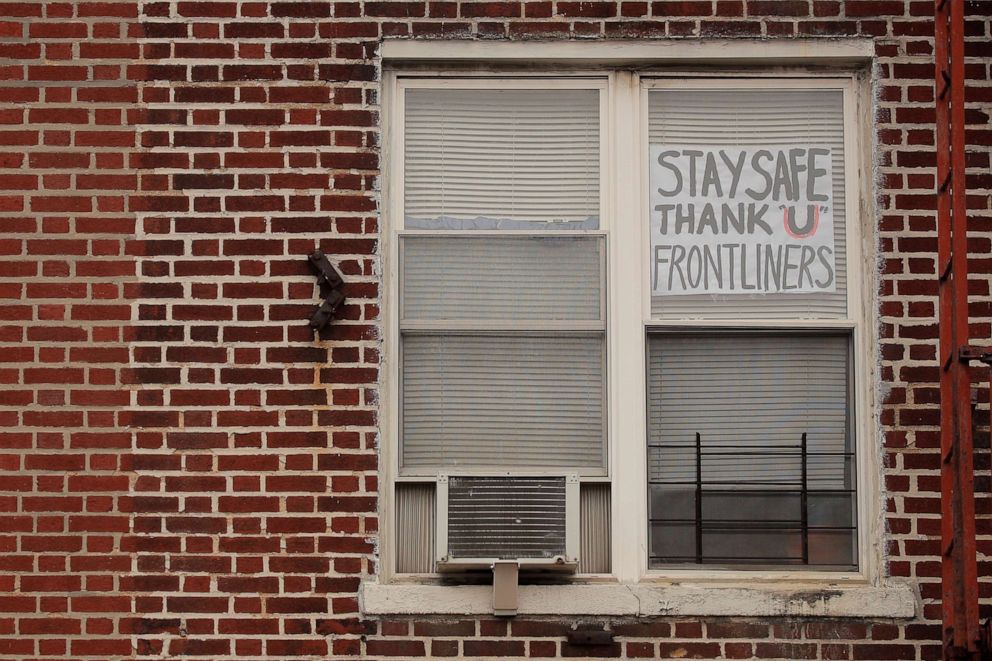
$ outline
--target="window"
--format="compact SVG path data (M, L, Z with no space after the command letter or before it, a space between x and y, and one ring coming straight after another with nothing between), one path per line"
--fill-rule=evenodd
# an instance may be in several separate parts
M604 82L576 79L403 80L398 87L403 120L403 157L402 230L397 233L399 297L399 383L397 517L400 546L429 547L421 517L431 518L438 494L429 487L439 476L490 473L579 475L587 510L607 496L598 485L607 477L605 235L601 199ZM427 551L400 562L399 571L431 572L434 556ZM606 555L593 567L590 549L583 566L608 572ZM549 536L542 528L532 533L535 540ZM547 523L532 511L537 529ZM485 506L473 513L485 517Z
M471 506L464 484L482 485L496 475L532 487L548 477L578 481L578 575L613 575L625 581L698 569L732 572L804 570L857 576L864 568L864 447L868 416L866 323L861 294L857 87L853 76L655 74L618 72L516 74L417 73L388 75L387 257L388 373L384 475L390 487L391 574L433 574L449 540L436 537L458 482L458 507ZM561 549L562 531L536 516L549 532ZM487 502L478 517L500 511Z

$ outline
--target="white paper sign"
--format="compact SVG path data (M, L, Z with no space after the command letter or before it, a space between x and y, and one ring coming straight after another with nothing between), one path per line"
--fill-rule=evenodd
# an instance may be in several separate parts
M835 292L832 148L821 145L782 145L771 147L743 147L704 145L650 145L650 250L652 290L653 296L703 294L777 294Z

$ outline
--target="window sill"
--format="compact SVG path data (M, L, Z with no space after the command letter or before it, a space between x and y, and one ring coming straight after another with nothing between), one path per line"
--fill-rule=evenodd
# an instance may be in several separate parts
M914 589L907 584L897 583L879 586L812 583L786 585L722 586L682 584L676 585L526 585L519 588L519 615L645 616L820 617L913 618L917 610L917 597ZM480 615L492 613L492 590L490 586L453 586L394 584L380 584L372 581L363 583L361 595L362 612L367 615Z

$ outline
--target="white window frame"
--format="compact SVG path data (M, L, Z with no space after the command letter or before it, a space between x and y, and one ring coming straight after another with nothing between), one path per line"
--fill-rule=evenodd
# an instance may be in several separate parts
M746 75L728 76L720 73L671 75L666 72L657 77L642 76L639 87L640 171L640 239L637 249L642 258L641 343L652 330L689 330L703 332L731 328L747 329L848 331L851 335L852 364L850 389L856 459L858 566L857 571L775 570L734 570L702 566L698 569L648 569L648 525L644 526L642 562L639 571L639 579L677 580L698 576L702 570L710 577L726 580L783 579L799 574L809 580L866 581L876 573L868 528L875 514L869 473L877 473L875 439L868 421L872 412L870 372L876 362L865 357L874 355L874 348L868 346L864 331L872 316L864 302L865 277L863 273L862 236L871 232L865 228L859 200L862 188L859 179L867 170L861 166L862 154L857 141L861 126L857 113L858 89L855 76L796 71L787 73L755 71ZM650 281L649 245L648 162L648 95L653 90L678 89L720 89L721 83L730 81L736 89L753 89L838 91L843 94L845 165L846 296L848 313L844 319L704 319L654 319L651 315L651 290L643 284ZM638 487L647 493L646 453L642 451L640 473L645 481ZM637 353L641 360L639 373L645 373L645 346ZM647 498L638 500L644 505L643 520L648 520ZM633 488L624 480L624 487Z
M604 272L601 278L601 321L544 322L549 329L565 327L580 330L602 330L604 334L604 471L601 475L579 470L581 483L612 483L614 466L612 398L610 333L612 240L614 156L610 150L612 120L610 102L614 75L600 71L539 72L522 75L496 71L481 75L463 70L440 69L423 72L388 71L384 75L383 98L386 152L382 171L388 173L383 188L383 206L382 249L385 261L383 296L383 324L387 329L382 367L384 372L380 424L384 438L380 445L380 548L383 552L380 564L380 576L385 580L418 581L437 579L441 574L398 574L395 570L394 536L395 531L394 484L404 482L431 483L436 476L451 471L401 471L400 367L401 345L399 250L402 237L411 236L588 236L601 237L604 243ZM600 191L599 228L594 230L406 230L404 224L404 147L405 89L586 89L599 91L600 153L599 183ZM558 471L548 469L537 471L513 470L514 475L556 475L576 470ZM468 330L492 330L494 323L482 321L459 326ZM493 469L459 470L458 475L485 475L493 473ZM583 574L583 580L612 580L612 574Z
M489 592L476 586L423 585L432 578L394 573L393 483L406 480L398 474L398 387L397 230L403 218L402 108L401 80L419 80L421 85L438 86L453 78L476 77L475 85L489 87L509 77L516 81L553 76L561 81L598 76L604 80L600 231L607 234L607 362L609 479L612 485L612 572L608 575L582 575L567 586L523 586L521 613L544 613L728 615L795 614L912 616L917 604L908 587L885 576L877 402L877 300L874 294L875 246L872 166L872 106L869 80L870 42L841 42L787 43L722 42L678 50L669 42L648 49L642 44L574 44L489 44L480 52L478 44L386 42L382 53L391 66L383 68L383 171L382 222L384 354L382 368L380 491L380 563L377 576L363 587L363 608L370 613L485 613ZM739 322L651 319L648 280L647 130L646 103L648 87L671 85L705 85L721 77L757 87L824 86L844 91L848 310L847 319L747 322L747 328L850 329L855 359L851 405L855 410L858 504L858 570L853 572L686 569L648 570L648 536L646 438L646 384L644 367L647 332L652 328L717 328L743 325ZM811 608L789 594L825 584L842 588L838 596ZM563 591L589 596L583 604L554 604ZM686 611L679 602L688 589L693 605ZM530 68L507 70L500 65L530 62ZM598 51L604 55L599 69L588 65ZM701 69L698 64L724 64L721 70ZM623 68L640 55L642 67ZM727 602L729 589L745 597ZM472 64L467 68L451 64L452 59ZM706 587L701 598L694 586Z

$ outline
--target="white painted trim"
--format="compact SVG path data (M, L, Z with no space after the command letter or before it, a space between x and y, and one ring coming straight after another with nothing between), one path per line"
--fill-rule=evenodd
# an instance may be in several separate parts
M849 101L845 107L854 128L848 135L848 146L855 158L849 181L850 187L849 198L854 216L848 224L848 232L859 229L858 240L849 257L849 274L853 264L864 279L859 284L859 309L852 309L851 315L864 320L860 329L862 342L858 355L866 360L865 369L859 370L859 377L864 378L858 389L858 405L862 407L858 431L864 439L858 459L865 468L859 472L859 486L869 497L862 499L859 543L863 549L864 571L875 582L883 580L886 560L886 526L884 518L883 467L884 438L880 420L881 403L877 400L883 378L880 372L879 279L874 166L875 144L873 92L869 72L862 71L851 78ZM851 256L859 259L856 264Z
M377 564L379 580L389 581L395 573L396 560L394 536L396 529L395 482L398 474L395 441L398 436L398 377L393 373L398 371L398 333L392 330L396 325L396 297L398 242L390 228L394 218L402 218L402 159L397 158L402 145L395 118L402 117L402 94L398 93L395 74L384 70L382 85L382 157L382 210L380 216L380 238L382 289L380 312L384 336L380 361L379 435L378 444L380 473L378 484L378 508L380 523L378 537L380 556Z
M717 616L752 617L806 617L913 618L917 611L917 594L908 584L899 583L883 586L847 586L825 583L820 585L802 584L750 587L704 584L654 585L523 585L519 587L519 615L661 616L684 617ZM360 594L362 612L367 615L479 615L492 613L491 586L445 586L398 584L386 585L365 581Z
M793 77L784 77L775 71L762 69L746 76L717 72L709 76L701 74L695 77L689 77L682 75L673 75L668 72L657 73L648 71L643 74L642 85L647 90L717 90L722 92L736 89L745 90L763 89L776 90L829 90L840 91L846 89L851 78L851 74L846 72L830 72L821 76L804 75Z
M872 515L882 509L878 477L881 471L878 449L882 444L874 432L877 412L873 407L871 394L875 387L876 369L876 333L869 333L866 329L875 329L873 312L863 302L874 299L865 285L874 283L874 271L862 272L862 236L872 233L862 212L862 176L867 176L869 191L872 179L864 169L864 157L859 144L862 125L870 120L870 116L860 117L857 108L858 87L856 78L850 77L843 90L845 168L845 207L847 215L845 220L847 255L846 265L848 318L857 322L852 335L853 344L851 401L855 442L858 530L857 538L860 572L870 580L879 578L876 543L881 540L885 529L876 526L876 518Z
M646 447L644 441L646 435L644 370L644 335L640 324L641 314L639 301L640 261L631 247L639 244L640 225L637 221L640 204L637 182L638 131L637 76L628 72L617 72L612 103L616 119L611 135L612 150L615 160L615 228L611 244L611 282L619 284L611 288L610 330L612 419L614 463L615 468L611 494L612 572L621 582L635 582L640 576L640 557L647 557L647 540L642 531L647 516L646 476L640 468L645 465Z
M546 73L542 76L532 77L497 77L489 76L478 78L467 77L464 72L458 77L417 77L403 76L399 82L401 89L467 89L490 90L494 89L505 90L546 90L550 89L561 90L590 90L597 89L603 92L607 87L607 79L604 73L593 74L588 77L578 76L571 73Z
M812 64L856 64L868 62L874 54L874 45L871 39L813 39L759 40L755 39L701 40L597 41L593 43L572 41L542 42L491 42L487 41L386 39L380 46L380 54L384 62L471 62L489 64L547 64L560 63L608 66L713 63L731 66L773 63L777 65Z

